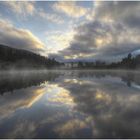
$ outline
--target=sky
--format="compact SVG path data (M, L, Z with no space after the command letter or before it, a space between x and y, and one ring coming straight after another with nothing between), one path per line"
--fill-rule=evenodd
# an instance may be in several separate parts
M117 61L122 58L126 56L128 53L132 53L136 54L140 52L140 1L73 1L0 1L0 44L8 45L15 48L28 50L48 57L54 58L59 61L80 61L78 60L87 61L103 60L108 61Z

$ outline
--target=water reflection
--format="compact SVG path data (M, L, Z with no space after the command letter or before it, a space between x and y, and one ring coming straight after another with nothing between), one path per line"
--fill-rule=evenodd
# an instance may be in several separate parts
M0 82L0 90L2 94L0 97L0 138L140 138L140 107L140 74L138 73L121 71L117 72L113 71L63 71L59 72L32 73L11 75L2 75Z
M46 80L49 81L54 81L59 75L60 77L60 73L58 74L57 72L53 72L53 75L52 72L49 72L43 71L41 72L22 72L6 73L0 73L0 94L2 95L6 92L11 92L11 94L14 90L18 89L25 88L33 86L37 86L46 81Z

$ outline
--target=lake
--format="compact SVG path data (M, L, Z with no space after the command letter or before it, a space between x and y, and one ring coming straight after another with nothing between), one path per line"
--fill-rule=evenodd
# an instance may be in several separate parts
M76 71L65 71L35 71L27 72L29 71L21 72L1 72L0 75L0 138L140 138L140 72L122 71L92 71L88 70Z

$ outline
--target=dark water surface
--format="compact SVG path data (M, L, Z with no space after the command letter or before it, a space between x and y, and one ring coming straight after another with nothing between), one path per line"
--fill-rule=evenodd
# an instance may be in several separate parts
M0 73L0 138L140 138L140 73L136 72L114 71L62 71L58 72L52 71L45 72L30 72Z

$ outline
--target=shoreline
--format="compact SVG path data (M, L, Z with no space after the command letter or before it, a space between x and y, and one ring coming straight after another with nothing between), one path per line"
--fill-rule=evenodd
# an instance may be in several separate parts
M61 72L65 71L66 73L66 71L73 72L79 72L77 71L86 72L125 72L136 73L140 73L139 69L137 70L123 69L25 69L21 70L17 69L10 69L8 70L0 70L0 74L5 73L12 73L10 74L15 73L23 73L21 72L28 73L39 73L54 72Z

